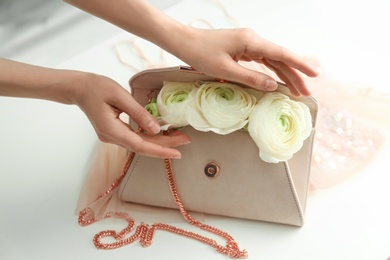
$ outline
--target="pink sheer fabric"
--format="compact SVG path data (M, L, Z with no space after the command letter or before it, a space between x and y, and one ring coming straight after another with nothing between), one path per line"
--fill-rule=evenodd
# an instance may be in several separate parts
M118 198L117 200L115 191L105 195L97 201L95 200L101 195L103 195L120 176L122 169L125 164L127 156L127 152L125 148L116 145L104 143L99 143L88 173L84 181L79 198L76 210L77 214L85 208L90 206L93 211L95 217L101 217L111 211L120 211L124 205Z
M362 171L381 150L382 145L387 138L386 134L390 128L390 123L383 111L390 109L390 99L389 94L376 92L371 88L356 88L343 83L335 81L325 77L313 80L312 87L313 96L319 101L320 107L317 124L317 130L313 150L313 157L311 175L311 190L317 190L322 189L336 184Z

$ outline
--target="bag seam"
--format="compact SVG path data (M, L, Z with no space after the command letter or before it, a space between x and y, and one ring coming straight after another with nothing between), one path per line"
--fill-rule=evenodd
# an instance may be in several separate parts
M300 226L304 225L303 224L303 218L302 213L300 209L300 205L298 200L297 199L296 192L294 192L294 185L292 183L291 176L287 173L289 173L289 169L287 165L287 162L284 162L285 173L287 177L290 189L291 195L293 196L295 205L299 216Z
M124 179L123 179L121 184L124 183L124 187L121 185L120 189L118 193L119 193L119 197L122 201L123 200L122 197L124 191L130 178L131 178L132 173L133 173L136 166L140 158L140 156L138 155L134 155L136 156L135 161L134 159L130 167L130 168L127 172Z

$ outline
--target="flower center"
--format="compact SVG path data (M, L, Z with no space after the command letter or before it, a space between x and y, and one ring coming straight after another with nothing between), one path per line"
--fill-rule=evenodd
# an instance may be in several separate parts
M279 121L281 126L284 131L288 131L290 128L291 122L290 118L291 119L288 115L284 114L279 117Z
M171 96L170 103L178 103L182 102L186 100L188 96L188 93L184 91L180 91Z
M217 96L224 100L229 101L233 99L234 95L233 91L230 89L223 89L219 88L217 92Z

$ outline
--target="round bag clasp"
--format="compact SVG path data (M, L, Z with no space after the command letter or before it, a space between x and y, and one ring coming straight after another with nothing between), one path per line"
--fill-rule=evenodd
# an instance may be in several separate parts
M218 175L220 168L218 164L214 162L211 162L207 163L204 169L204 172L206 176L211 177L216 177L214 176Z

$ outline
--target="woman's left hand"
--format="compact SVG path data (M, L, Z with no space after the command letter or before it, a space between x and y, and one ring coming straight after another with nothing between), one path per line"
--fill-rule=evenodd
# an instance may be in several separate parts
M209 30L190 28L186 38L182 40L175 53L179 57L193 67L198 70L214 77L244 84L260 90L273 90L277 87L275 79L261 72L244 67L237 63L239 61L252 61L263 64L275 72L278 77L283 81L290 90L292 94L298 96L302 95L309 96L310 92L302 76L305 74L310 77L317 77L318 71L314 68L301 57L295 54L287 49L262 38L250 29L221 29Z

